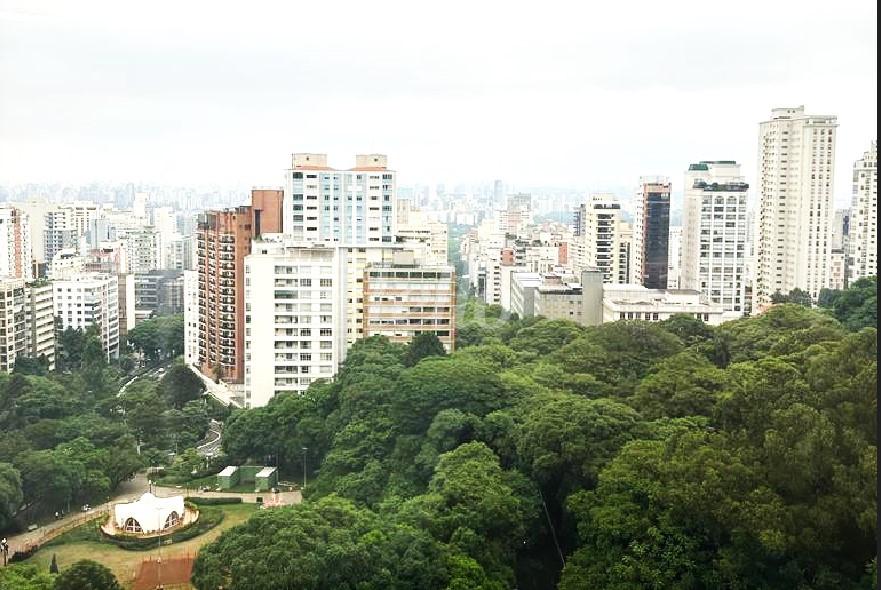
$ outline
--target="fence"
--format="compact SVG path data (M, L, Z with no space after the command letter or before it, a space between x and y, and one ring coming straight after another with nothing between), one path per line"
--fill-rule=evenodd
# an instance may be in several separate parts
M86 513L69 520L65 520L62 524L53 527L51 526L43 531L35 531L36 536L28 539L29 540L18 547L10 547L9 563L26 559L33 555L43 545L63 534L72 530L82 525L99 519L106 518L110 513L106 510L98 510L98 511Z

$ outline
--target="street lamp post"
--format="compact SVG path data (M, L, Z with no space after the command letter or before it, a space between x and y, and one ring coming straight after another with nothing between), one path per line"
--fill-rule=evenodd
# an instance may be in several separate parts
M158 537L158 548L157 571L157 589L162 590L163 586L161 580L161 535L162 531L161 524L161 508L156 507L157 515L157 529L159 534Z
M306 462L307 458L307 453L308 447L302 447L303 455L303 490L305 490L307 482L307 466Z

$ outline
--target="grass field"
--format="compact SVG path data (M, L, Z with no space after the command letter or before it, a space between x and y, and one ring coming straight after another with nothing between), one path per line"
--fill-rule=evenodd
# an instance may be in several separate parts
M73 540L62 544L54 544L43 548L25 563L36 564L47 572L54 553L60 570L64 569L80 559L92 559L110 568L124 587L129 586L142 560L156 557L156 551L133 551L121 549L110 544ZM163 557L196 553L198 548L219 536L223 531L243 522L258 509L255 504L233 504L216 506L224 511L225 517L220 524L203 535L180 543L161 547Z

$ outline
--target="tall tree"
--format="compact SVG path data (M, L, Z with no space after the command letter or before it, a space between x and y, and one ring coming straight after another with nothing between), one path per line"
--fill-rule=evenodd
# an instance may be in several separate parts
M54 589L59 590L123 590L113 573L106 567L92 560L84 559L76 562L62 572L56 579Z
M436 334L429 332L419 332L413 339L408 346L407 351L403 360L405 366L410 367L415 365L424 358L431 356L444 356L446 353L445 348L438 338Z
M159 389L168 401L176 408L182 408L187 402L199 399L205 390L205 383L188 367L182 363L175 363L160 380Z
M23 501L23 497L20 473L10 463L0 463L0 531L7 529L12 522L13 517L21 506Z

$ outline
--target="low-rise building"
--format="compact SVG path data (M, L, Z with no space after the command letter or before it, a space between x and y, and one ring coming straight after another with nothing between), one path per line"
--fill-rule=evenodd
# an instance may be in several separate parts
M676 314L684 314L692 316L710 325L720 325L723 321L723 305L709 302L707 297L698 291L682 289L671 290L659 289L650 289L640 285L628 284L624 285L605 285L602 294L602 322L636 319L650 321L664 321Z

